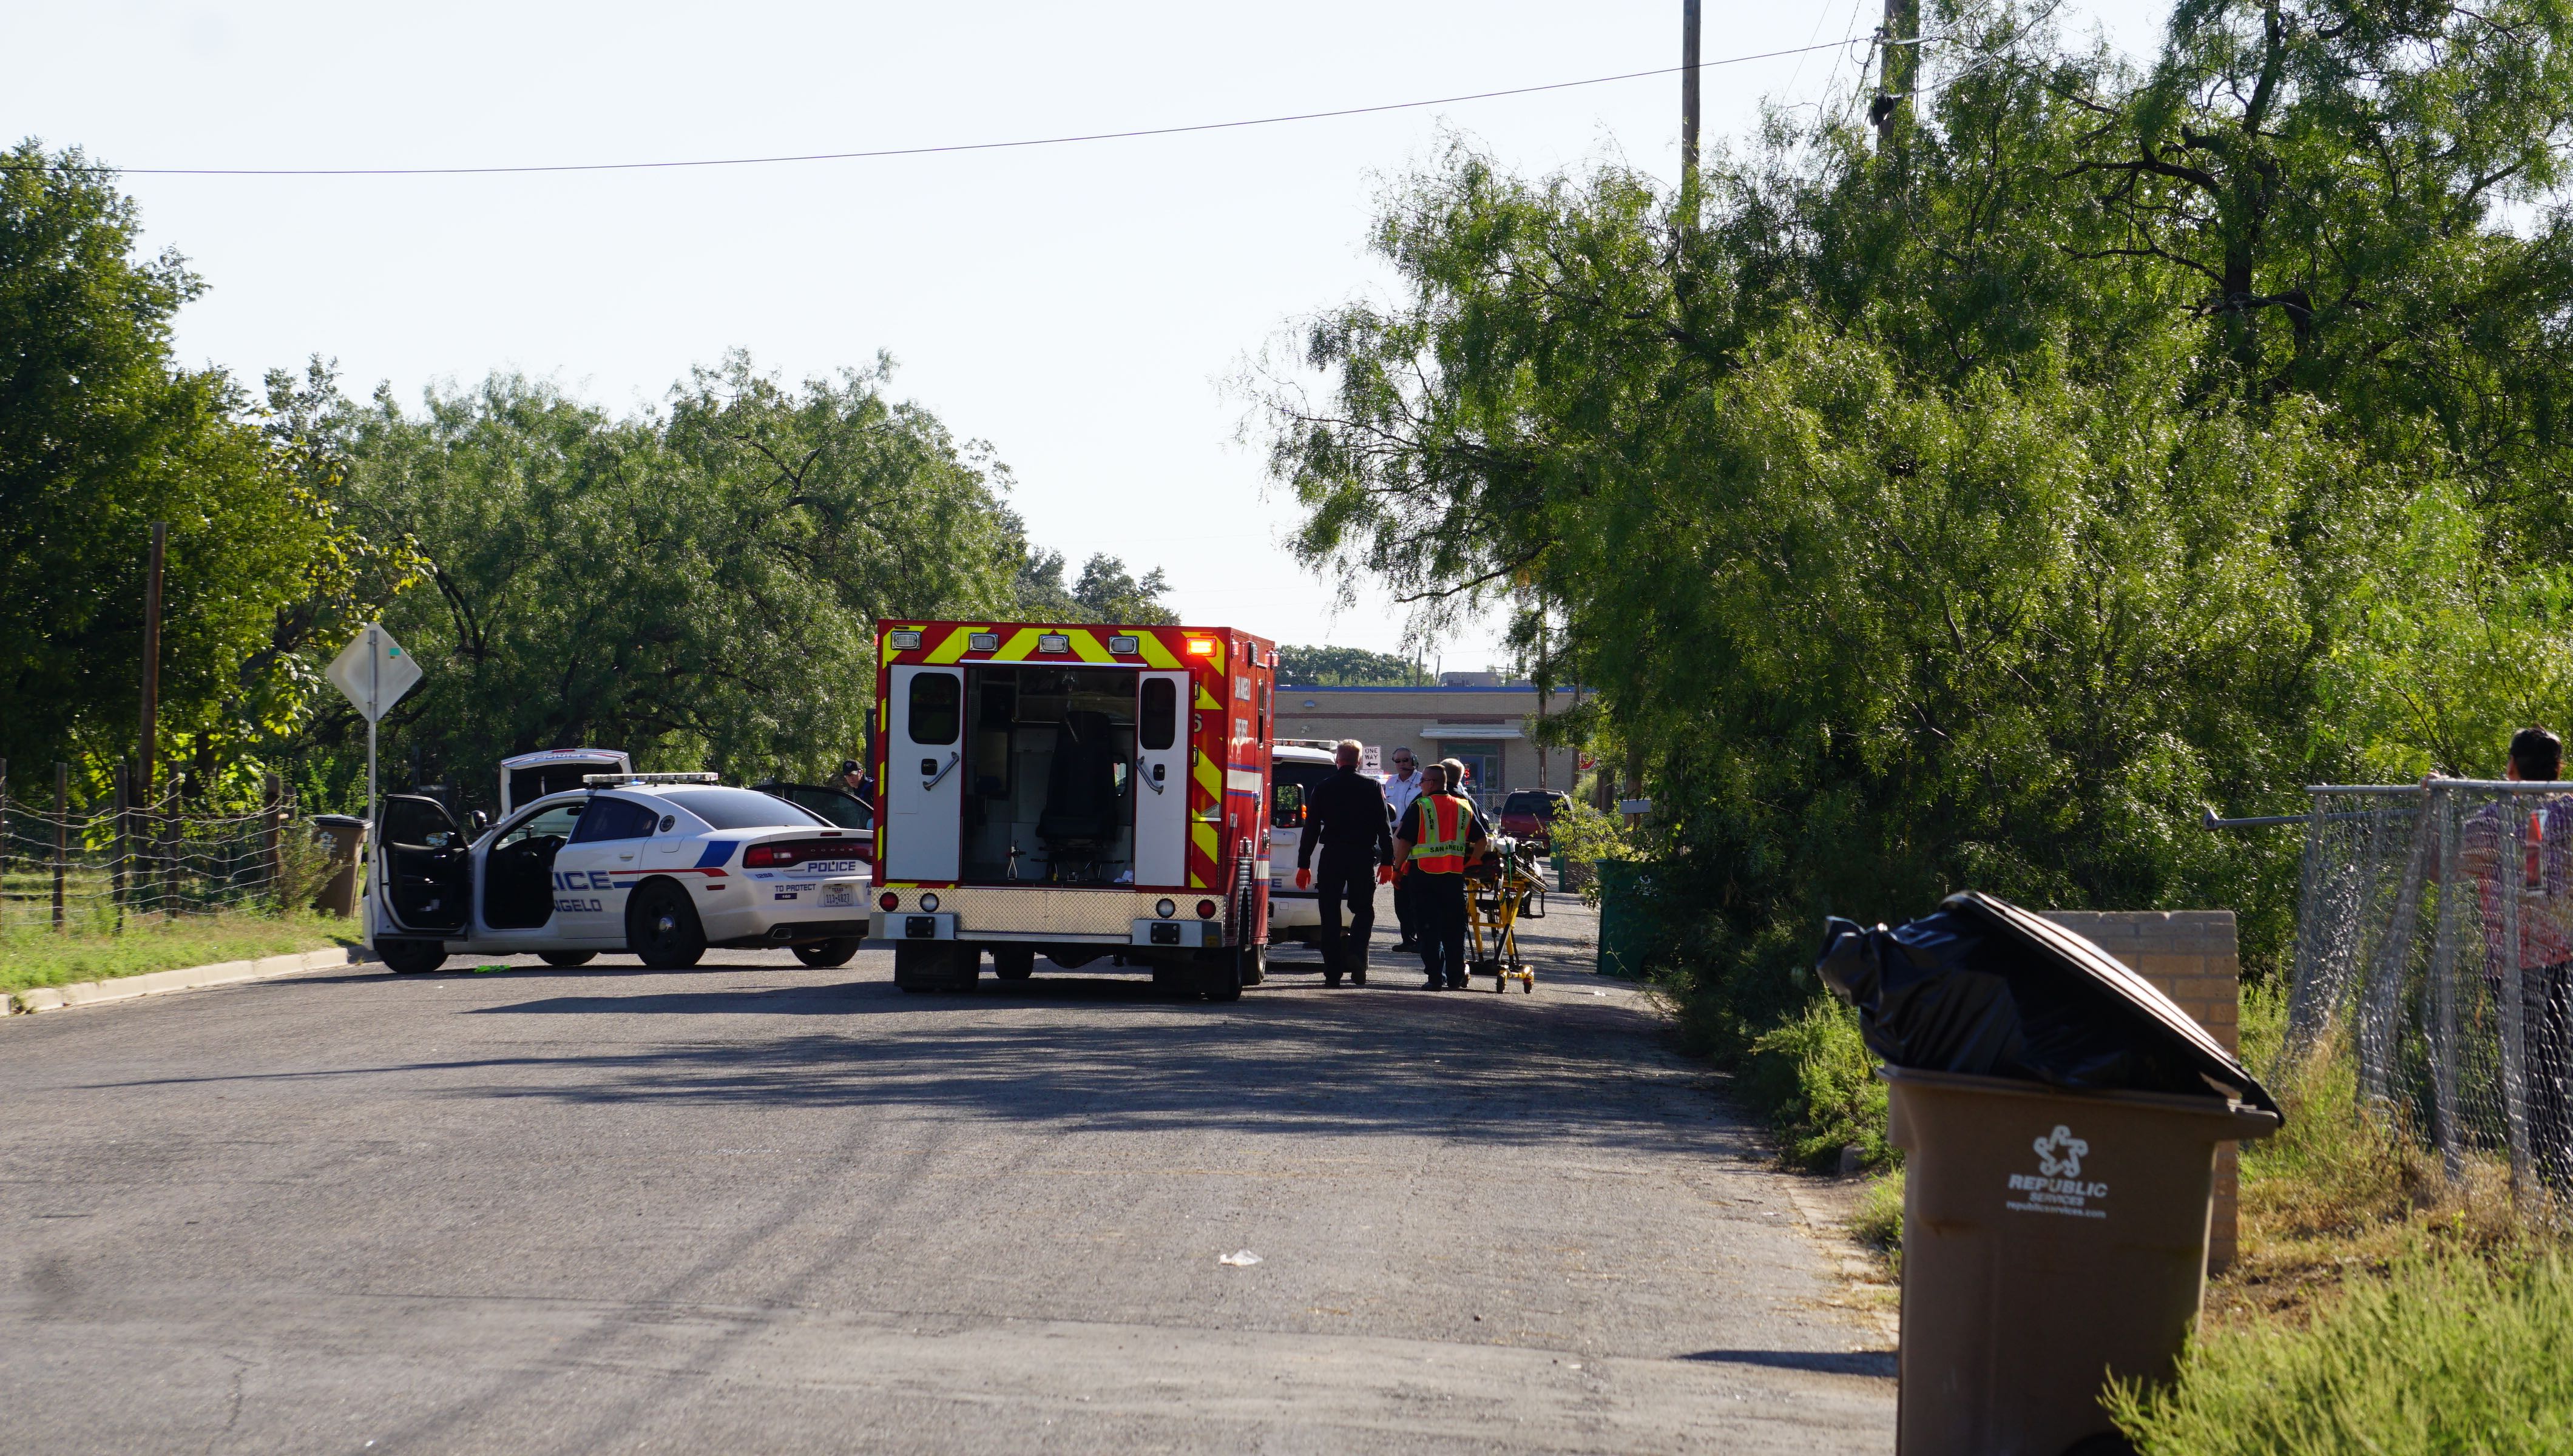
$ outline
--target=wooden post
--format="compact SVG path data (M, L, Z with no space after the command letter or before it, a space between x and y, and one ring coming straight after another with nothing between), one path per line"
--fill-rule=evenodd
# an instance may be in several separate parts
M152 805L157 751L157 704L159 684L162 604L167 537L167 522L152 522L144 607L144 638L141 689L139 770L132 797L147 809Z
M157 847L161 904L165 918L175 920L179 913L178 799L183 790L181 777L175 774L167 800L171 811L157 815L157 824L153 825Z
M5 879L9 857L9 837L7 820L8 802L8 783L7 760L0 757L0 879Z
M112 869L112 899L115 909L117 930L121 933L127 906L129 863L131 859L132 835L131 778L130 765L120 764L115 773L114 822Z
M66 930L66 879L68 859L68 764L57 762L56 769L55 823L55 842L52 879L52 925L57 934Z
M1899 134L1908 123L1912 112L1911 93L1916 89L1919 72L1918 59L1919 0L1884 0L1883 25L1879 33L1880 89L1871 106L1871 115L1877 127L1881 152L1897 147Z
M1682 188L1691 191L1698 170L1701 111L1700 69L1701 15L1700 0L1683 0L1682 139Z
M263 839L263 858L272 896L282 897L283 868L281 846L284 817L284 799L282 779L274 770L264 774L264 800L266 808ZM282 913L287 910L283 900L279 898L278 903Z

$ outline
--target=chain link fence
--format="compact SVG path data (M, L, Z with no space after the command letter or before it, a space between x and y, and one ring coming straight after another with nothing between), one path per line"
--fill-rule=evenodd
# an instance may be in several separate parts
M2286 1047L2287 1055L2348 1057L2360 1097L2388 1124L2434 1152L2450 1184L2504 1176L2525 1207L2553 1218L2573 1208L2573 784L2432 780L2416 786L2315 786L2308 818Z
M138 919L307 907L336 869L332 853L272 783L266 806L243 814L191 812L180 793L164 793L148 803L129 803L122 787L84 799L66 774L57 772L51 793L39 797L0 779L0 932L53 928L82 933L111 933Z

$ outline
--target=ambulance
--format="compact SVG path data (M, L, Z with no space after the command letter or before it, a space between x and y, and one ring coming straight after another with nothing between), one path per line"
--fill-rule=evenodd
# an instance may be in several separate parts
M1266 979L1275 643L1229 628L936 621L879 621L876 842L868 945L894 951L896 983L911 992L972 990L987 955L999 980L1026 980L1040 954L1059 969L1149 971L1158 983L1223 1002Z

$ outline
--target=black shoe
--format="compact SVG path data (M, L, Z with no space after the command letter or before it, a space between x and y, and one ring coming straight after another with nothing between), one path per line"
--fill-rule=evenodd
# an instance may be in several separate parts
M1421 989L1425 991L1443 991L1445 987L1444 983L1440 978L1432 977L1427 980Z
M1419 954L1420 948L1416 942L1408 940L1398 940L1392 948L1396 954Z
M1446 989L1455 990L1465 990L1468 986L1467 980L1460 978L1447 981Z
M1326 988L1337 988L1341 982L1341 974L1337 970L1323 972L1324 984Z
M1350 970L1349 975L1350 982L1353 987L1362 988L1366 985L1366 973L1363 968Z

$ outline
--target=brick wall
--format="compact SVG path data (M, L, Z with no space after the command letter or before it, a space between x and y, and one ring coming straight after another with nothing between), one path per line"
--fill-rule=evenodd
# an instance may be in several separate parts
M2175 912L2046 912L2046 918L2086 938L2153 984L2210 1033L2229 1052L2237 1052L2239 974L2234 913L2227 911L2179 911ZM2209 1234L2208 1271L2219 1271L2231 1263L2237 1248L2237 1146L2229 1142L2219 1145Z

